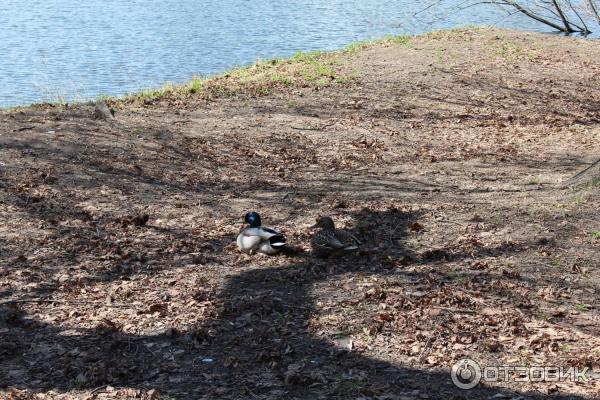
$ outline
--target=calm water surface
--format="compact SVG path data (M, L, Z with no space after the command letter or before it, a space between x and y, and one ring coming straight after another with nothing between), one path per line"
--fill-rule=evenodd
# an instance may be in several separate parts
M161 85L167 81L182 82L195 75L215 74L237 65L248 64L260 58L287 56L299 50L338 49L352 41L380 37L387 34L415 34L434 29L462 26L469 23L488 24L530 30L545 30L544 26L521 16L508 17L490 5L458 12L435 8L414 17L414 13L423 9L428 2L409 0L388 1L296 0L101 0L84 1L66 0L0 0L0 107L61 99L69 101L89 99L103 94L117 95Z

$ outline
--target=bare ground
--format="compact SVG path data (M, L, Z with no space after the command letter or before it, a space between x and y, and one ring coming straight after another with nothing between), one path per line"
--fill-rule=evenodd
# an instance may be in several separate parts
M483 384L466 392L451 384L449 368L465 356L486 365L549 365L600 368L599 287L600 204L598 185L561 189L557 184L600 157L600 47L597 42L509 31L476 29L429 34L405 44L373 45L352 55L335 68L356 78L326 87L294 85L259 96L165 98L141 104L124 104L116 111L116 122L93 120L93 106L39 106L0 113L0 397L12 399L44 398L311 399L404 399L599 398L600 381ZM296 256L254 257L240 255L232 244L244 213L251 209L259 211L266 223L283 231L294 245L305 249L315 216L330 213L339 225L354 230L366 243L359 256L321 261L304 252Z

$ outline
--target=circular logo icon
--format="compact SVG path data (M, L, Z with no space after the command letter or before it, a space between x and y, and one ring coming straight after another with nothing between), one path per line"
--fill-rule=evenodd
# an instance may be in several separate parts
M451 372L451 378L453 382L458 388L468 390L466 389L471 389L478 385L482 378L482 372L480 366L476 361L469 359L461 359L453 365Z

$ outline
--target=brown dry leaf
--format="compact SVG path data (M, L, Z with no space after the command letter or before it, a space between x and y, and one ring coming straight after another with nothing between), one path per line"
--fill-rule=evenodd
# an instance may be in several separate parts
M496 316L502 313L501 312L501 311L495 308L485 307L480 310L479 311L480 314L486 316L493 317L491 316Z
M142 397L143 400L157 400L160 398L160 394L158 390L154 389L150 389L143 394Z
M101 326L110 330L115 331L119 331L122 329L122 325L114 322L110 320L107 318L102 318L101 321Z
M498 341L492 340L490 340L486 342L485 345L488 351L493 352L498 352L502 350L503 348L503 344Z
M157 303L150 305L147 310L148 313L157 313L155 312L165 313L168 309L168 304L166 303Z
M425 229L423 225L418 222L414 222L410 224L410 230L414 232L419 232L424 230Z
M391 321L394 319L393 315L392 315L388 313L382 313L378 315L377 318L382 321Z

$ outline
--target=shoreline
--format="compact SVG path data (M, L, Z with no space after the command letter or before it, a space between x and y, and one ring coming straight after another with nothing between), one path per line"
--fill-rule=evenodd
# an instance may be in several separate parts
M67 104L73 106L90 103L100 100L104 100L114 104L152 100L168 95L199 94L207 85L209 93L204 93L209 97L214 96L214 92L219 90L217 82L226 84L226 78L238 79L243 78L250 78L253 73L263 74L262 79L268 79L267 73L272 73L272 80L271 85L265 85L269 82L262 82L266 90L272 89L279 85L291 86L293 81L298 81L302 72L297 69L307 68L311 62L314 67L322 67L321 71L313 71L311 75L300 84L319 84L323 86L331 83L320 79L326 77L332 66L346 58L367 47L397 43L409 44L411 40L436 35L442 33L457 34L461 32L493 29L509 32L535 33L552 36L588 40L600 40L596 38L587 38L576 35L565 35L558 32L546 32L524 31L498 28L484 25L479 26L467 25L463 27L437 30L417 35L387 35L383 37L369 40L351 42L340 49L329 51L316 50L312 51L300 51L289 57L275 58L266 60L262 60L242 66L235 66L222 72L203 77L193 77L185 82L179 83L166 82L159 87L142 89L138 91L121 95L99 95L94 99L78 101L51 101L4 107L0 107L0 111L6 111L31 107L55 107ZM279 74L283 64L292 69ZM352 79L351 75L340 79Z
M340 63L344 59L369 46L383 45L397 43L409 43L412 38L422 36L400 35L386 35L381 38L352 42L340 49L328 51L326 50L298 51L291 56L257 61L244 66L234 66L222 72L203 77L198 76L181 83L166 82L159 87L142 89L138 91L121 95L101 95L94 99L70 102L66 101L49 101L12 106L0 107L0 112L33 107L35 108L85 105L89 105L101 99L112 104L120 104L151 101L164 97L176 95L199 95L213 98L225 94L218 91L231 95L253 89L252 84L257 84L262 87L257 90L267 90L298 85L310 86L314 85L323 87L333 83L328 81L353 79L351 76L343 77L336 77L332 67ZM458 31L472 28L461 28L449 29L446 31ZM236 85L233 91L222 85ZM483 26L476 29L487 29Z

